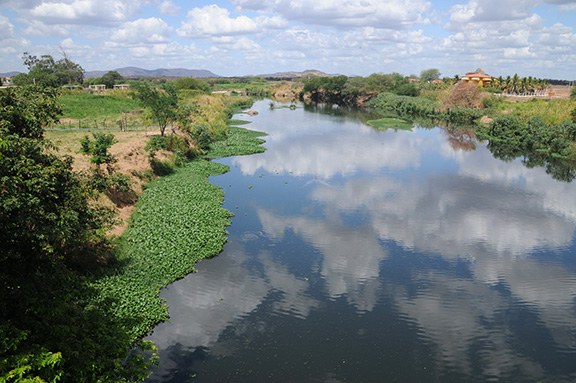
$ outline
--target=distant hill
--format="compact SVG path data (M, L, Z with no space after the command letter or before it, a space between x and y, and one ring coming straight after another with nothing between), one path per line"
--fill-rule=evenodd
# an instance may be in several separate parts
M292 79L305 77L309 76L328 77L334 76L333 75L325 73L321 71L317 70L307 70L299 72L293 71L284 72L280 72L269 74L262 74L257 77L260 77L272 79Z
M20 72L14 71L15 72L0 73L0 77L13 77L19 74L20 74Z
M170 69L162 68L151 70L135 67L125 67L121 68L113 69L126 78L177 78L182 77L205 78L211 78L222 77L208 70L178 68ZM290 71L267 74L263 74L256 76L270 79L295 79L309 76L330 77L335 75L316 70L306 70L304 71ZM109 71L107 70L85 71L85 79L101 77ZM8 73L0 73L0 77L13 77L21 72L10 72Z
M191 69L178 68L170 69L161 68L152 70L148 70L136 67L125 67L123 68L113 69L126 78L135 78L152 77L150 78L169 77L173 78L182 77L192 77L196 78L221 77L207 70ZM87 71L85 74L85 78L101 77L109 71Z

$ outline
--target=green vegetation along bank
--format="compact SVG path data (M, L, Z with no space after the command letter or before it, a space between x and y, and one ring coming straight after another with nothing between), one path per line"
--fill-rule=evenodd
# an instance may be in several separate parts
M122 237L119 249L119 260L122 265L115 274L99 279L95 284L100 292L102 301L117 299L112 305L114 314L126 324L133 341L149 332L155 324L168 318L167 308L159 297L160 289L194 271L194 267L199 260L217 255L227 239L226 227L232 214L222 207L224 192L209 182L209 176L224 173L228 170L226 166L199 158L176 169L174 173L151 182L137 203L137 209L126 232ZM208 154L210 158L263 152L261 134L232 126L228 139L213 144Z
M93 171L78 171L73 168L74 158L60 154L44 135L46 127L54 125L63 113L58 102L58 91L52 87L23 86L0 91L0 218L3 250L0 252L0 382L142 382L154 362L154 345L140 339L158 322L167 317L167 311L158 297L159 289L191 272L199 259L217 255L226 239L226 228L231 214L221 208L223 193L208 182L209 175L223 173L227 168L206 159L263 151L258 133L225 125L232 113L230 107L244 106L249 100L235 99L226 106L221 97L193 104L193 121L162 138L160 144L168 143L175 157L149 154L150 165L156 161L170 171L148 184L126 234L116 242L106 235L113 221L109 209L99 204L102 196L93 188L94 174L106 180L128 181L126 177L114 178L116 159L109 150L116 140L112 133L96 133L77 142L62 141L80 150L79 157L89 157ZM140 146L144 135L136 133L133 137ZM126 165L129 152L117 164ZM79 132L68 131L78 141Z
M463 128L472 129L479 139L488 141L488 148L495 157L508 161L518 158L528 167L543 167L554 179L569 182L576 178L576 104L572 100L537 100L520 103L512 103L498 99L490 98L485 99L483 108L458 105L457 103L447 106L429 98L404 96L388 93L381 93L369 102L372 113L382 117L398 116L425 126L443 125L452 130ZM485 116L485 123L479 120ZM478 91L472 88L473 93Z

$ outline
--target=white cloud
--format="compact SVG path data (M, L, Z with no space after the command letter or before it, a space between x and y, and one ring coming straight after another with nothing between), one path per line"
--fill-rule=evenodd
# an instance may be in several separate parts
M547 47L551 47L562 48L572 52L574 51L574 47L576 44L576 34L573 29L564 25L560 24L555 24L548 28L543 28L539 36L538 44Z
M202 8L195 8L189 11L187 17L187 21L183 22L181 27L178 31L179 35L184 37L213 36L231 35L255 33L266 28L279 28L285 25L284 20L279 17L259 17L254 19L246 16L231 17L230 13L227 9L214 5L209 5Z
M176 6L173 1L169 0L164 0L160 5L160 12L164 14L175 16L178 15L179 11L180 11L180 7Z
M575 11L576 9L576 1L572 0L544 0L545 3L548 3L558 5L561 11Z
M112 24L127 20L130 17L140 8L141 1L137 0L128 2L119 0L63 0L59 1L43 1L29 10L30 16L37 19L50 24L76 24L105 25Z
M71 30L70 26L66 25L51 25L35 20L29 22L28 27L24 30L24 34L33 38L36 36L63 38L61 37L71 36Z
M531 14L532 10L537 3L537 0L470 0L466 5L457 4L452 8L450 18L453 23L463 24L473 22L497 21L508 20L518 20L528 18Z
M384 28L397 28L427 22L425 14L430 9L431 3L426 1L418 0L391 0L387 1L373 0L358 0L346 1L324 0L302 0L298 1L282 0L266 0L262 1L248 0L236 0L232 2L240 9L253 10L264 10L278 14L287 19L322 25L344 26L351 27L370 26Z
M572 79L576 69L576 53L573 48L575 18L575 1L547 0L458 0L457 5L447 6L435 0L353 0L344 2L331 0L232 0L232 4L220 2L208 5L175 0L0 0L2 50L55 54L62 39L70 36L87 49L80 57L92 58L89 63L96 69L119 56L106 57L103 48L128 46L133 48L146 44L182 44L182 38L194 39L204 50L202 66L218 69L221 74L237 75L315 68L326 72L353 75L366 75L376 72L416 73L430 66L438 67L446 75L461 74L471 68L484 67L489 73L508 75L512 67L520 74L540 77ZM0 58L0 64L6 70L19 69L22 63L9 53ZM164 19L165 25L157 24L155 32L145 28L141 20ZM220 37L239 37L250 38L226 43ZM15 36L25 36L30 38L26 46ZM143 49L139 49L137 60L144 63ZM125 54L121 59L120 66L131 58ZM99 50L102 55L93 57L92 50ZM158 57L149 57L150 65Z
M13 26L8 18L1 15L0 16L0 41L14 36L14 26Z
M232 38L228 36L222 36L224 37L214 38L213 41L217 42L221 46L226 47L230 49L236 49L244 51L259 51L262 47L254 41L250 39L244 37L236 38Z
M141 19L126 23L119 29L114 32L111 36L111 41L126 44L145 43L151 43L155 44L168 42L172 31L172 29L164 20L157 18L148 18L146 19Z

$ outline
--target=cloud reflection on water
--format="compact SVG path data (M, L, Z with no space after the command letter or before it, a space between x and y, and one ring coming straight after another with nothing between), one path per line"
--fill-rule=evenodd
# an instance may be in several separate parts
M433 344L438 368L497 379L516 375L541 379L551 375L542 357L521 350L523 346L540 347L536 340L522 338L517 327L518 315L527 317L536 331L544 332L553 338L555 350L576 350L576 278L574 268L560 261L549 259L550 255L573 246L576 221L576 184L554 182L542 169L528 169L518 162L504 163L494 158L482 145L474 152L455 151L437 131L382 133L343 120L335 133L322 125L312 129L295 121L290 129L275 128L267 140L268 151L260 155L234 158L233 162L245 176L254 175L262 168L270 173L322 179L320 183L305 183L310 190L304 205L312 202L320 207L320 213L312 216L258 206L254 207L261 234L232 237L223 254L201 266L200 272L172 285L164 295L171 303L172 323L159 325L154 336L162 349L176 342L209 347L216 354L234 353L233 347L219 338L230 325L247 332L250 316L266 302L272 301L273 313L304 319L327 306L322 297L312 292L310 281L295 274L289 267L290 259L281 261L276 256L274 246L289 240L289 232L311 248L303 257L319 254L308 274L319 274L326 297L333 301L343 299L360 315L373 312L384 299L390 299L398 319L417 324L423 342ZM399 252L391 253L389 243L394 243L405 257L439 259L450 265L465 265L467 275L459 275L451 269L442 270L425 261L408 265L409 279L403 280L384 276ZM269 243L255 252L247 247L250 241ZM363 217L361 224L350 224L349 216Z

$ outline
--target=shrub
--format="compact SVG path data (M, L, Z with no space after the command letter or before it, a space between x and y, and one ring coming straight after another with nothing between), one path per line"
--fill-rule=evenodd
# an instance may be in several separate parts
M163 150L172 152L185 159L192 159L196 157L198 153L191 145L191 143L182 136L172 134L168 136L155 136L151 137L145 147L145 150L149 152L150 158L155 158L155 151Z
M459 82L452 89L447 98L443 100L443 107L447 109L456 106L470 108L482 108L484 96L482 90L475 84L471 83Z
M377 114L384 117L392 115L396 115L409 118L419 117L426 118L433 118L437 117L436 106L435 102L428 99L413 97L396 95L391 93L381 93L369 102L368 104L372 111Z
M482 112L477 109L468 108L464 107L456 107L447 110L441 113L440 116L441 119L451 124L466 125L473 125L474 121L482 116Z

